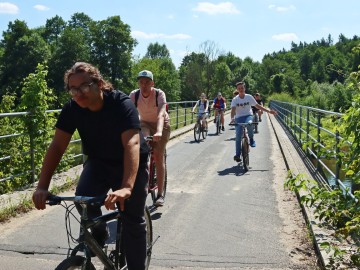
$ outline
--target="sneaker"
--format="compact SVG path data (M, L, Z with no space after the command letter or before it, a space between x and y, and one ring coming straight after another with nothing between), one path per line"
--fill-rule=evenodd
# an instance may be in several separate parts
M234 157L234 161L239 162L241 162L241 160L240 156L235 155Z
M221 129L222 129L223 132L225 129L223 125Z
M155 202L155 206L163 206L164 204L164 197L162 196L158 196Z
M216 119L214 119L214 123L216 123Z
M255 143L254 139L250 139L250 146L252 147L256 147L256 143Z
M259 120L260 123L262 121L260 117Z

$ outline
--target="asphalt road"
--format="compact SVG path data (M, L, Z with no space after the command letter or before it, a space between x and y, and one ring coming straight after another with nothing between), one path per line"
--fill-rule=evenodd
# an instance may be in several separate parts
M260 133L255 135L257 147L250 150L250 170L245 173L239 165L233 161L235 143L234 141L235 131L227 125L224 134L216 135L214 125L210 123L208 137L199 143L194 142L192 131L170 141L168 147L168 189L165 206L152 211L154 237L160 236L153 249L150 269L300 269L300 266L293 262L288 254L292 244L283 240L283 220L281 216L274 183L280 175L273 161L281 158L268 118L264 117L259 126ZM64 222L64 211L60 206L50 207L43 211L34 211L0 226L0 270L21 269L32 270L53 269L65 257L67 245ZM284 173L284 168L280 168L282 177Z

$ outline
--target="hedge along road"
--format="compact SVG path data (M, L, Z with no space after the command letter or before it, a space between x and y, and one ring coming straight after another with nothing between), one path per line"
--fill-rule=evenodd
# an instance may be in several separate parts
M210 124L208 137L199 143L195 143L192 132L186 133L171 140L168 145L168 189L165 205L152 212L154 237L160 236L153 249L150 269L313 269L317 269L316 259L296 197L290 192L284 190L283 185L287 172L282 156L268 117L264 115L263 120L259 125L259 134L254 135L258 147L250 149L250 169L246 174L233 160L235 131L227 125L224 134L216 136L214 124ZM43 211L33 211L0 226L0 261L1 269L53 269L66 255L67 243L64 222L64 210L60 207L49 207Z

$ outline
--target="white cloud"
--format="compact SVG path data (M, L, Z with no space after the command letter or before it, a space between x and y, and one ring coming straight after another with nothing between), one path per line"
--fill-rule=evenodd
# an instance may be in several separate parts
M198 3L197 7L192 10L206 13L210 15L223 14L236 14L240 13L240 12L233 3L229 2L223 2L218 4L214 4L209 2L202 2Z
M171 20L175 18L176 17L172 14L168 15L167 18Z
M140 31L132 31L132 37L136 38L145 39L154 39L158 38L171 39L179 39L181 40L186 39L190 39L191 37L191 36L184 34L179 34L167 35L160 33L147 33Z
M281 12L286 12L294 10L296 10L296 7L293 5L291 5L287 7L278 6L274 5L269 5L269 9L276 10L274 11Z
M296 34L294 33L284 33L280 34L274 35L273 34L272 39L282 41L291 41L298 40L298 38Z
M43 11L49 10L49 8L43 5L36 5L34 6L33 6L36 10Z
M19 8L14 4L7 2L0 2L0 13L7 14L17 14L19 10Z

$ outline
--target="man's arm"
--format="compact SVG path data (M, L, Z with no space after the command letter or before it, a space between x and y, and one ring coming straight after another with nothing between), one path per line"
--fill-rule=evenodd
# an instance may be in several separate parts
M231 107L231 122L234 118L236 113L236 107Z
M256 108L271 114L276 115L277 113L276 111L269 109L266 108L258 104L255 105Z
M156 132L153 136L153 140L155 141L159 141L161 139L162 135L163 127L164 127L164 123L166 112L166 104L162 104L164 105L158 107L157 120L157 125Z
M71 139L72 135L59 129L56 129L54 137L47 151L42 165L39 182L35 191L32 198L36 208L39 209L45 209L46 205L45 206L46 199L49 193L48 190L51 180L52 176L62 157Z
M123 212L124 208L124 203L126 199L130 197L134 186L139 166L140 154L140 142L139 131L136 129L125 130L121 135L121 139L124 150L124 167L122 183L121 188L109 194L106 199L104 204L107 209L115 209L115 202L120 202L120 208Z

